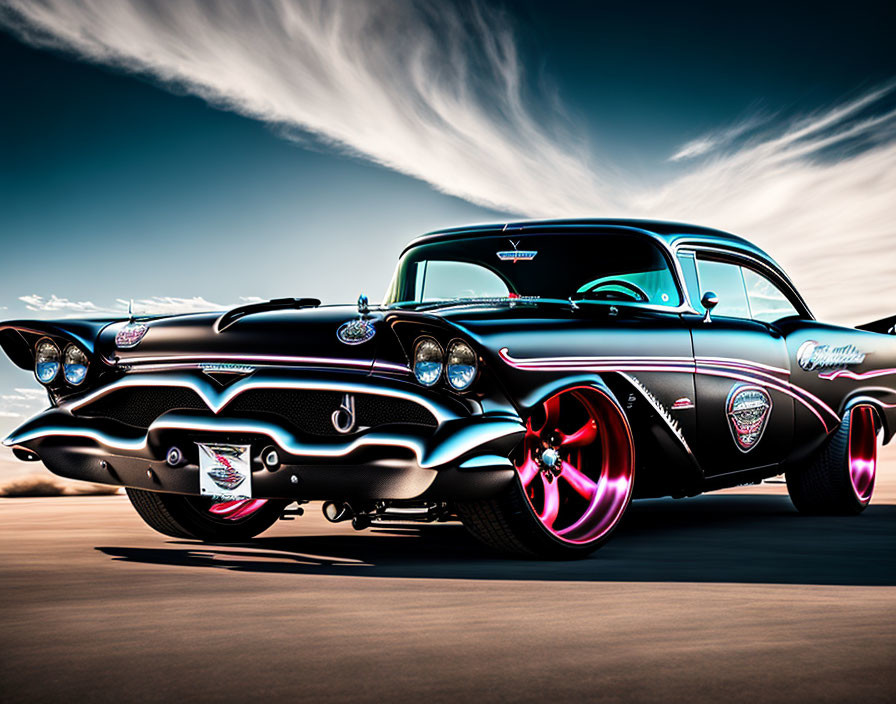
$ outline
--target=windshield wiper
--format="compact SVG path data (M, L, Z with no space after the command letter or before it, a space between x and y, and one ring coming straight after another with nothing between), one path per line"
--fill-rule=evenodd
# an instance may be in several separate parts
M310 298L278 298L263 302L246 304L232 309L221 315L214 324L214 330L218 333L222 332L242 318L252 314L274 310L293 309L299 309L309 307L318 307L321 303L320 299Z

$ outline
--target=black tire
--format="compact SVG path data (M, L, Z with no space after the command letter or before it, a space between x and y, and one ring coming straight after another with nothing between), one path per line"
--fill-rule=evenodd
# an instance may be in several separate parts
M145 523L158 532L171 537L185 539L196 539L213 542L241 542L251 539L272 526L279 518L287 502L270 500L254 513L242 519L234 520L217 517L207 512L209 501L201 497L153 492L126 487L127 497Z
M856 406L849 412L835 432L828 438L823 446L804 462L785 471L786 483L791 500L800 513L812 515L856 515L862 512L870 501L873 488L873 474L867 490L860 496L851 478L850 459L850 437L855 444L857 439L874 444L879 426L875 410L869 406ZM873 434L873 441L866 436L869 432ZM876 464L876 452L872 461Z
M524 497L523 490L517 481L511 489L494 499L463 503L457 506L458 515L467 531L476 539L490 548L504 554L532 559L557 560L581 559L591 554L605 543L610 537L609 533L596 541L580 545L574 545L561 542L546 532L534 515L531 507Z
M541 417L536 410L527 422L527 437L534 436L534 445L527 446L526 439L516 453L518 473L512 485L496 498L460 503L456 508L459 517L469 532L482 543L500 552L521 557L554 560L579 559L591 554L607 541L630 504L634 473L634 446L629 425L622 409L609 395L597 389L576 387L550 397L544 402ZM600 505L592 503L579 522L566 522L567 527L559 531L554 521L558 515L555 509L550 523L546 525L533 506L532 484L539 484L525 470L528 454L544 437L559 436L565 418L584 409L594 423L595 435L600 434L600 439L590 441L600 454L583 461L581 454L578 459L580 469L588 471L593 482L610 482L602 485L605 490L593 491L591 501L600 501L600 497L616 497L604 513ZM548 476L549 467L543 464L540 476L545 475L545 490L560 483L573 459L567 456L562 463L563 471L553 479ZM586 520L592 521L593 529L583 528L579 534L571 533ZM624 491L606 489L611 485L619 486L619 476L625 476ZM557 447L549 440L550 448L563 452L564 442ZM587 519L589 515L597 518L597 522ZM580 426L581 417L572 426ZM564 436L570 440L576 434ZM543 510L547 513L546 498ZM617 469L606 469L611 464Z

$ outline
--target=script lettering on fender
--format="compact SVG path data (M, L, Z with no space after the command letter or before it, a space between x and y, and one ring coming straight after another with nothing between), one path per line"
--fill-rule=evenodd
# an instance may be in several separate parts
M802 369L808 372L844 368L848 366L860 364L864 361L866 355L853 345L836 346L824 345L814 341L807 341L801 345L797 353L797 362Z

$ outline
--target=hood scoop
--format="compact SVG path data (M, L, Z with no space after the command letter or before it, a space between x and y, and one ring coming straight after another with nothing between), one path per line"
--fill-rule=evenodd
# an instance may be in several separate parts
M265 302L253 303L239 306L228 311L219 317L214 324L215 333L221 333L242 318L257 313L276 310L297 309L320 306L321 300L313 298L278 298Z

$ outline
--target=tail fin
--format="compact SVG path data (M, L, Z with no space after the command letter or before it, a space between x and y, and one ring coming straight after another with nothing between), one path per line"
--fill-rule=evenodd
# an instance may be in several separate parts
M856 326L857 329L886 334L896 335L896 315L861 325Z

